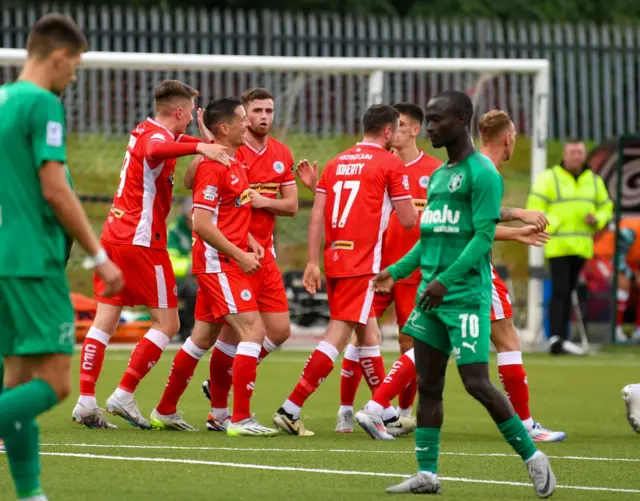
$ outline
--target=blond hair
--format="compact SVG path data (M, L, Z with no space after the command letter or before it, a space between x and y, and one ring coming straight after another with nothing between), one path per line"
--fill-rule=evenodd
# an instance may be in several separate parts
M483 115L480 119L479 124L479 130L482 142L485 143L491 142L513 126L512 121L507 112L500 110L491 110Z

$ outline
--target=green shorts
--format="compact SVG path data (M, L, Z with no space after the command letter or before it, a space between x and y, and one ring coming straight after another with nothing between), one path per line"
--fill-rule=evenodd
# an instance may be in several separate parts
M75 342L75 317L69 293L69 288L64 271L61 270L54 275L43 278L0 278L0 356L20 356L50 354L72 354Z
M449 355L453 354L458 365L477 363L488 363L489 359L491 330L490 315L489 311L475 309L470 311L448 311L436 310L424 311L418 308L414 308L402 332L411 336Z

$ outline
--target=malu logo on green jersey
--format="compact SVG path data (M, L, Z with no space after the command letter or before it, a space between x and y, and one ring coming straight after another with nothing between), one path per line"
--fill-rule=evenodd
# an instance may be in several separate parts
M450 179L448 186L449 191L452 193L456 191L462 186L462 182L464 177L464 174L453 174Z
M440 223L455 225L460 221L460 210L451 211L446 203L442 209L443 210L438 209L432 210L427 207L424 211L421 219L421 223L426 224L442 224Z

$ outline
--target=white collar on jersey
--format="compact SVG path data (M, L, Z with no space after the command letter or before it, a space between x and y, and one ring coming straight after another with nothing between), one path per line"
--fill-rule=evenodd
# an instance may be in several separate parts
M266 152L268 147L268 140L266 145L260 150L257 149L246 140L246 137L244 140L244 145L249 149L259 156L260 156Z
M424 155L424 151L420 150L419 155L414 159L410 161L405 164L405 167L408 167L413 165L422 159Z
M150 117L148 117L147 120L148 121L159 127L161 127L165 129L171 136L174 140L175 138L175 137L173 133L166 127L158 122L154 120Z
M382 149L382 147L378 144L370 142L363 142L365 141L356 143L357 146L363 146L374 147Z

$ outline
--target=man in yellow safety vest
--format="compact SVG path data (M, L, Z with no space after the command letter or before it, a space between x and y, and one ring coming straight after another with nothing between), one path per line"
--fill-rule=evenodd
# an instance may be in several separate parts
M601 229L611 220L613 213L613 205L603 179L586 167L587 152L583 142L571 141L565 145L563 161L540 174L534 182L528 201L527 208L544 212L549 221L548 231L553 238L544 247L545 256L549 263L552 285L552 294L549 307L551 353L583 355L584 351L577 345L569 341L569 324L571 309L571 295L576 286L580 272L585 261L592 258L594 253L594 233Z

